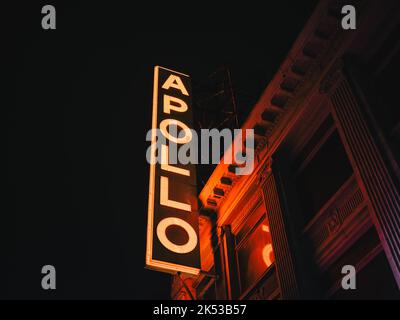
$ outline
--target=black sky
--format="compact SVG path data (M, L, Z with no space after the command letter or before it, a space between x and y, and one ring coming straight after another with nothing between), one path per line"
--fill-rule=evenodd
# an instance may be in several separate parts
M197 8L189 8L184 12L142 9L134 5L55 4L57 12L57 31L43 31L40 27L42 3L16 8L23 10L21 21L11 33L13 40L13 99L8 111L8 173L6 201L7 210L2 213L2 230L0 288L0 298L71 299L152 299L169 297L170 276L144 269L145 230L146 226L148 166L145 159L146 142L145 135L150 126L153 66L160 65L190 74L194 81L200 81L224 63L231 68L234 86L257 97L276 71L315 6L315 1L266 1L263 6L214 8L210 4ZM55 265L57 272L57 289L52 292L41 290L41 267L46 264ZM240 105L240 111L245 115L252 105Z

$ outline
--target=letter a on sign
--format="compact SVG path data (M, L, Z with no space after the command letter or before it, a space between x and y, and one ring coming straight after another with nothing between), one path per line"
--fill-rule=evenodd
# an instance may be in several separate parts
M189 274L198 274L200 269L200 252L199 245L197 196L195 164L179 163L175 164L169 163L169 151L187 147L192 137L189 129L193 128L193 119L191 105L191 89L189 76L181 73L157 66L154 71L153 103L151 149L148 214L146 253L146 267L156 270L171 273L181 272ZM160 164L155 161L157 140L155 129L160 129L166 140L165 145L161 145L161 156L163 160ZM184 137L175 137L170 128L174 126L184 129L186 133Z

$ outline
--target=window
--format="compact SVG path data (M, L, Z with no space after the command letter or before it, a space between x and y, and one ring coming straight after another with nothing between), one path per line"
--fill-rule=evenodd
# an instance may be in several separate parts
M325 270L321 279L322 288L328 295L329 299L338 300L344 299L346 300L375 299L400 299L400 292L397 287L395 279L386 256L381 247L380 240L376 230L373 226L363 235L349 248L330 266ZM356 269L356 286L357 290L344 290L340 285L342 277L341 270L344 265L353 265Z
M398 108L396 103L398 94L397 90L399 81L400 64L398 62L400 58L400 49L398 37L398 32L393 31L383 45L369 65L372 69L373 74L364 78L371 79L367 86L363 88L364 94L366 93L374 116L383 132L399 164L400 164L400 108Z
M271 237L269 229L269 225L264 210L262 212L262 216L259 220L246 235L242 236L239 234L236 240L242 238L242 241L236 245L237 259L239 268L240 288L242 294L248 290L257 283L272 265L275 260L272 245Z
M377 48L372 48L371 53L376 49L377 50L372 57L368 53L365 58L363 55L347 57L347 76L354 89L353 93L358 100L361 108L366 110L365 117L369 126L373 123L369 121L369 110L372 114L374 120L381 132L376 137L379 149L383 139L385 147L389 147L391 151L389 155L390 161L393 160L400 166L400 108L398 108L398 89L400 66L399 62L400 54L399 27L394 25L390 33L386 28L382 28L380 36L382 41ZM381 154L386 157L386 150Z
M348 179L352 174L352 168L337 131L333 126L326 126L327 122L323 122L324 130L317 130L316 133L310 140L313 144L312 146L308 145L304 148L307 152L298 166L295 184L305 223L307 224L318 212L322 207L338 190Z

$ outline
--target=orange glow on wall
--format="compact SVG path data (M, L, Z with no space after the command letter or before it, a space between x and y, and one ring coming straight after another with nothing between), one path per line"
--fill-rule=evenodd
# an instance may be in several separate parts
M240 280L242 293L245 291L260 279L274 262L275 260L268 223L265 218L248 236L243 242L244 242L238 249L238 258L240 273Z
M274 262L274 258L272 244L270 241L270 233L269 226L265 225L262 225L262 230L266 232L268 236L269 240L269 241L264 247L262 251L262 256L265 263L268 268Z

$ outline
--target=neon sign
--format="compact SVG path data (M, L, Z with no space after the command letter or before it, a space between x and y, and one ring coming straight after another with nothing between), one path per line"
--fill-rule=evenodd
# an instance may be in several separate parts
M190 77L181 73L161 67L156 66L154 70L154 77L152 121L150 174L149 185L148 217L146 255L146 267L167 273L184 272L190 274L198 274L200 269L200 257L198 225L196 178L195 166L191 164L170 164L169 159L169 148L172 144L183 146L191 141L192 135L190 128L193 124L193 119L191 107L191 95ZM156 132L157 128L166 139L167 143L157 150ZM173 126L180 129L180 134L173 135L170 130ZM161 159L160 164L155 160L157 152L160 152Z

